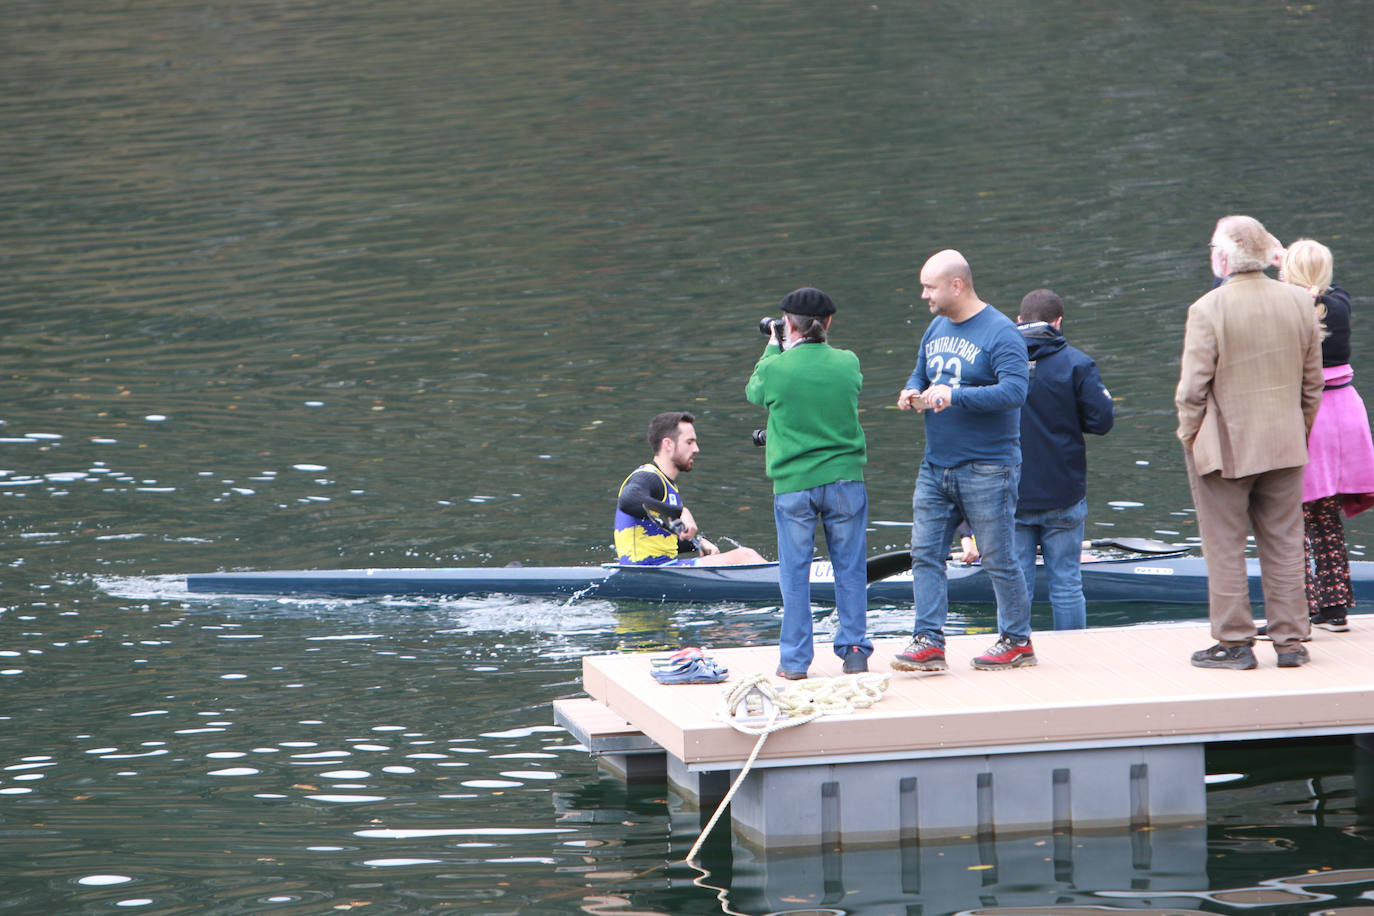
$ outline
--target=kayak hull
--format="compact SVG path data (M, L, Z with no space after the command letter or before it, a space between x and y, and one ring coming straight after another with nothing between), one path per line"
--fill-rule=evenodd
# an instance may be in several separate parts
M247 595L341 597L409 596L454 597L493 594L564 598L580 597L658 602L713 602L780 603L777 564L721 567L660 567L612 566L453 568L416 569L400 568L212 573L186 576L190 592ZM1099 559L1081 565L1085 600L1097 603L1207 604L1206 563L1198 556ZM983 567L950 563L947 569L950 601L957 604L994 604L992 585ZM913 601L910 572L869 584L869 603L891 605ZM812 602L834 604L833 580L828 561L812 562ZM1352 578L1358 603L1374 603L1374 562L1351 562ZM1251 600L1262 601L1258 561L1249 560ZM1035 601L1048 601L1043 567L1036 578Z

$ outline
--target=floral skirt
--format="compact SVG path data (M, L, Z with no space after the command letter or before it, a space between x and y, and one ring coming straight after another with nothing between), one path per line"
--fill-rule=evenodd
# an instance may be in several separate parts
M1306 593L1310 615L1315 616L1324 608L1337 608L1343 612L1354 604L1344 527L1342 517L1343 496L1335 495L1303 503L1306 562Z

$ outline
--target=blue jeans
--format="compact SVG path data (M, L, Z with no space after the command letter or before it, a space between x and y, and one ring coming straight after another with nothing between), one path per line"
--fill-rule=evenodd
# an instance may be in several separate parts
M1086 628L1086 606L1081 583L1080 556L1087 509L1086 499L1068 507L1045 510L1017 510L1015 517L1015 548L1026 582L1028 593L1034 595L1036 547L1040 547L1044 562L1055 630Z
M866 571L866 531L868 516L866 485L860 481L839 481L805 490L780 494L774 496L774 509L778 538L780 589L784 601L780 640L780 667L789 672L806 672L813 658L813 624L810 600L810 566L814 554L816 521L821 521L834 575L838 627L833 638L836 654L842 657L846 647L857 646L868 656L874 648L866 633L867 584Z
M961 519L967 520L977 541L984 570L991 580L996 600L999 632L1020 640L1030 637L1030 602L1024 577L1014 554L1013 526L1021 466L970 462L944 468L922 460L913 497L912 555L913 559L914 635L925 635L938 646L946 644L943 629L948 611L948 582L945 568L955 530Z

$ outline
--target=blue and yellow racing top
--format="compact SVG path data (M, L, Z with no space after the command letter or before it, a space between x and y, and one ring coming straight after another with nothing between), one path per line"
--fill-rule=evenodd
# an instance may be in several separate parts
M680 549L678 536L649 519L644 510L645 505L671 518L680 517L682 510L681 496L671 480L652 462L638 467L624 480L620 488L614 520L614 541L620 564L659 565L676 561Z

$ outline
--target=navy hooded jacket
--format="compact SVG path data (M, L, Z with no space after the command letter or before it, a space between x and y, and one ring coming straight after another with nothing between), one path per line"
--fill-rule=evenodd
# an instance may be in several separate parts
M1030 322L1017 326L1027 343L1030 375L1027 399L1021 410L1020 433L1023 464L1017 510L1040 511L1070 507L1086 496L1086 448L1083 433L1107 434L1114 422L1113 402L1093 360L1067 343L1060 331L1046 322Z

